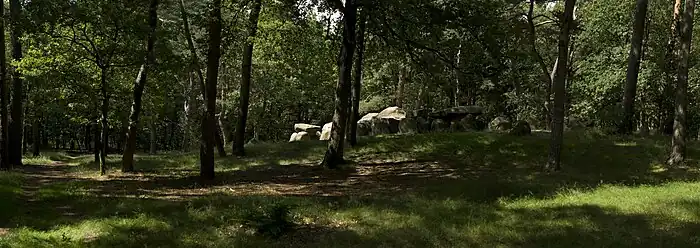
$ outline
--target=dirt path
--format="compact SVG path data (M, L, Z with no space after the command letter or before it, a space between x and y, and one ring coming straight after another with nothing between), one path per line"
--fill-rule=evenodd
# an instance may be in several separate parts
M22 187L27 202L32 202L41 189L57 183L75 183L76 190L82 190L97 197L129 197L176 200L186 200L215 193L221 193L233 195L325 196L360 196L390 194L412 191L419 191L435 185L444 185L464 180L466 176L463 172L437 162L425 161L385 161L377 163L362 163L343 170L326 170L314 165L282 165L254 167L244 170L217 172L217 179L208 185L200 185L197 170L174 172L168 170L127 174L113 172L103 177L72 172L70 165L60 162L55 162L50 165L26 165L18 170L27 176L26 181Z

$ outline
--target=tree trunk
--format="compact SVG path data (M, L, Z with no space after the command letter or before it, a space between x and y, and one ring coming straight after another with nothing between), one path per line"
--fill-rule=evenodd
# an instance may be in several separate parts
M339 79L336 88L335 110L332 125L331 136L328 147L321 165L330 168L336 168L341 164L345 162L343 156L343 150L345 135L345 125L347 122L347 112L348 99L351 86L351 77L353 57L355 46L355 34L356 16L357 8L354 0L346 0L343 17L343 32L342 45L339 60Z
M530 0L529 10L527 16L528 27L529 35L530 49L532 54L535 58L539 66L542 73L541 77L545 87L545 98L543 106L543 111L545 116L546 128L550 128L551 122L550 108L551 108L551 95L552 79L550 73L543 58L539 53L537 49L536 38L536 32L534 22L534 10L535 0ZM557 65L554 65L555 71Z
M191 91L194 85L194 81L192 77L191 73L188 73L188 81L189 83L187 88L185 91L184 95L185 100L183 106L183 119L181 124L183 132L182 149L184 152L190 151L190 137L191 135L189 127L190 118L191 104Z
M564 110L566 98L566 92L565 87L567 71L567 67L569 52L570 31L573 20L573 12L576 0L565 0L565 6L564 15L558 40L558 61L553 82L554 98L554 103L552 109L552 127L550 149L546 169L552 171L560 170L561 166L561 154L563 143L563 132Z
M207 75L205 89L206 102L205 107L205 116L202 121L202 140L200 146L200 176L202 180L211 180L215 177L214 168L214 148L216 123L215 125L217 83L219 66L221 37L221 24L222 20L221 13L221 0L213 0L208 26L209 40L209 45L207 57Z
M670 30L671 32L667 43L666 54L666 58L663 69L666 75L666 79L667 81L663 91L663 95L659 101L659 107L662 111L664 118L661 124L661 128L664 134L669 135L673 135L674 112L673 101L669 101L669 99L673 99L674 92L677 79L677 75L678 51L676 48L679 36L679 31L680 13L682 4L682 0L676 0L674 4L673 13L673 17Z
M367 10L362 10L359 14L359 29L356 36L357 48L357 56L355 60L355 71L353 83L351 89L351 108L349 132L348 137L350 145L353 146L357 145L357 123L360 119L359 106L361 94L364 50L365 44L365 34L367 14Z
M107 75L107 67L102 66L101 71L101 94L102 98L101 111L101 116L100 120L101 124L101 128L100 157L100 175L106 175L106 160L109 146L108 143L109 129L108 120L109 100L109 96L107 90L107 83L106 79Z
M101 147L100 136L100 132L99 123L95 122L97 123L92 124L93 126L93 132L94 130L93 138L94 160L96 164L100 164L100 152L102 145Z
M214 123L216 127L215 132L215 141L219 156L221 157L225 157L227 156L225 148L225 141L224 141L222 128L217 117L215 117Z
M35 119L32 132L33 136L33 144L32 149L33 147L32 155L35 157L40 156L40 146L41 142L40 133L41 128L40 127L40 122L39 118L34 117L37 119Z
M239 119L235 131L235 135L233 143L233 153L238 156L244 156L245 154L244 146L245 140L245 129L248 115L252 67L253 41L256 35L259 16L261 9L261 0L254 0L252 9L249 18L249 26L247 42L243 52L243 58L241 74L242 76L241 80L240 95Z
M7 83L6 57L4 56L6 53L6 46L5 42L0 42L0 65L0 107L0 118L0 170L7 170L11 169L11 166L8 155L9 142L8 137L9 133L8 124L8 111L6 107L8 103L9 95ZM5 12L4 1L0 1L0 24L0 40L5 41Z
M157 9L159 4L158 0L150 0L149 17L149 26L150 28L147 40L147 50L146 55L135 82L133 96L133 101L129 118L129 123L126 138L126 145L124 149L122 160L122 172L130 172L134 170L134 155L136 148L136 139L140 114L142 106L142 97L145 86L147 82L147 77L150 67L152 67L155 60L154 46L157 26L158 22Z
M198 77L199 81L200 88L205 104L207 101L207 90L205 85L204 78L202 70L193 40L189 25L188 18L185 8L184 4L184 0L179 1L181 15L183 22L185 35L192 58L192 64L195 68L195 71ZM224 144L221 140L221 138L216 131L213 135L215 143L218 149L219 153L222 158L226 156ZM214 125L216 125L216 121L214 119ZM217 75L218 73L218 64L217 66ZM211 94L215 97L216 97L216 94ZM208 71L206 76L209 77Z
M678 68L678 81L676 89L675 107L674 130L672 138L672 149L670 157L668 161L669 165L675 165L683 163L685 159L687 134L686 125L687 100L688 82L689 60L691 48L692 36L693 19L695 4L695 0L685 0L685 8L681 25L680 36L680 54Z
M233 137L232 131L230 127L230 123L226 117L226 113L221 113L218 117L218 122L217 122L221 129L222 135L223 146L225 147L227 143L228 144L232 142L232 135Z
M155 118L149 122L149 131L150 135L149 144L149 154L151 155L155 155L157 151L157 130L155 124Z
M462 56L463 58L463 46L461 38L460 41L457 52L456 57L456 65L454 69L454 73L456 81L455 86L454 102L454 106L457 107L461 105L460 101L461 89L461 85L465 83L464 73L461 70L463 61Z
M22 165L23 116L24 87L19 71L13 67L12 70L12 80L13 84L12 91L11 116L9 138L9 162L13 165ZM11 27L10 36L12 48L12 56L15 61L20 61L23 57L20 39L22 34L22 26L20 18L21 12L21 5L19 0L10 0L10 17Z
M199 81L198 80L203 97L206 97L205 91L204 78L202 70L195 46L193 40L188 20L188 16L184 4L184 0L180 0L179 2L181 17L183 20L184 31L185 35L192 58L192 64L195 68L195 71L198 77Z
M623 119L619 131L622 134L630 134L634 131L635 125L634 114L634 104L636 95L638 78L642 51L642 45L646 21L647 5L648 7L648 0L637 0L636 12L634 20L632 37L627 70L626 81L623 98Z

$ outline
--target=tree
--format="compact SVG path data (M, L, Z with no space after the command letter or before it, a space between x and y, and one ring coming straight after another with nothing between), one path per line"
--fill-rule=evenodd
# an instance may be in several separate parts
M667 42L665 52L665 58L662 67L665 73L666 83L663 87L663 93L660 99L659 107L665 111L661 112L664 116L662 131L668 135L673 135L673 129L675 114L673 103L674 102L667 99L674 99L674 89L677 83L679 55L678 54L679 50L677 47L680 35L679 25L681 21L681 9L683 1L681 0L676 0L673 6L673 10L670 31Z
M648 0L637 0L636 13L634 18L633 31L629 56L628 63L626 81L623 98L623 120L619 132L623 134L630 134L634 131L635 125L635 115L634 104L637 91L637 84L641 58L642 54L642 44L645 32L646 17L648 2Z
M207 99L205 81L204 74L203 74L199 59L190 28L188 15L185 9L184 0L180 0L179 3L181 17L183 21L184 32L188 45L191 55L192 66L193 66L198 78L201 93L204 100L206 103ZM226 155L224 144L220 131L220 127L217 122L215 122L216 128L214 136L216 146L221 157L225 157Z
M11 115L8 150L9 162L14 165L22 165L22 151L23 129L23 115L24 87L22 77L15 66L12 71L12 92ZM10 0L10 37L12 49L12 56L13 60L18 61L22 60L22 45L20 40L22 35L21 14L22 7L19 0Z
M0 169L6 170L11 168L8 155L9 142L8 141L8 112L6 107L8 102L9 95L8 93L6 69L6 59L5 52L6 48L5 42L0 42L0 107L0 131ZM0 1L0 6L0 28L0 40L5 41L5 12L4 1Z
M349 97L351 86L351 79L353 58L355 47L355 31L357 6L354 0L346 0L343 10L343 27L342 44L339 59L339 79L336 87L335 104L335 111L333 117L331 135L328 147L321 165L328 168L337 168L340 164L344 163L343 152L347 119L348 113L347 109L349 102Z
M238 120L233 143L233 154L240 156L244 156L245 154L244 146L245 142L245 132L248 115L250 92L251 77L254 40L257 30L259 16L261 9L261 0L254 0L253 3L249 18L249 23L248 38L247 38L243 53L243 60L241 72L240 100L239 111L239 120Z
M561 21L561 30L558 39L558 61L553 82L554 95L554 102L552 110L552 128L549 155L546 170L556 171L561 169L561 154L563 143L563 134L564 110L566 99L566 90L565 86L569 57L569 52L570 30L572 29L575 0L566 0L564 10L563 17Z
M208 26L209 46L207 56L207 74L205 86L205 115L202 121L201 133L202 133L200 148L200 176L202 180L211 180L215 177L214 168L214 147L216 131L216 101L219 61L221 54L221 27L222 23L221 10L221 0L213 0L210 13Z
M360 118L359 109L361 97L362 78L363 66L363 61L365 45L365 34L367 14L368 11L364 10L359 11L359 29L357 32L357 36L356 40L357 44L357 56L354 63L355 69L354 78L351 89L351 109L348 133L348 137L350 145L355 146L357 143L357 123Z
M693 19L695 4L695 0L686 0L680 32L680 55L678 67L678 80L676 89L675 106L674 131L672 138L672 149L670 157L668 161L669 165L677 165L684 162L686 153L687 125L687 100L689 61L692 39Z
M543 109L545 113L545 118L546 128L550 128L551 122L551 114L549 111L551 107L552 79L550 72L542 56L537 49L537 45L536 38L537 38L534 20L535 18L534 14L535 0L530 0L529 9L527 15L528 31L528 36L532 55L534 56L540 69L542 73L540 77L545 85L545 100L543 105ZM555 62L555 71L557 66Z
M158 17L157 12L159 1L157 0L151 0L149 10L149 27L150 29L148 33L146 55L138 73L134 86L133 97L133 101L129 118L129 124L126 139L126 145L123 153L122 162L122 172L130 172L134 170L134 153L136 149L136 138L142 104L142 97L145 86L147 82L147 78L150 67L152 67L155 61L155 56L154 45L156 37L156 31L158 23Z

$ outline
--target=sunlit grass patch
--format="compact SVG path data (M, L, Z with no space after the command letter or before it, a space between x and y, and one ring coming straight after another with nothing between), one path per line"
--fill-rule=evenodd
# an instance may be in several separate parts
M326 142L311 142L250 145L246 157L230 156L216 159L217 179L212 185L202 186L198 180L198 153L171 152L154 155L136 154L136 173L120 173L120 155L109 155L109 176L98 177L93 155L70 156L63 154L46 155L55 165L69 170L64 178L55 179L16 173L0 174L0 201L0 226L7 234L0 236L0 247L406 247L699 247L700 243L695 231L700 229L700 176L694 157L700 154L694 143L688 148L691 159L683 168L663 165L668 141L660 137L646 138L603 136L592 133L566 133L562 172L545 174L540 168L546 160L549 138L545 133L522 137L492 133L446 133L361 138L359 146L347 148L345 155L352 164L339 171L317 168L326 148ZM294 228L278 237L259 236L244 224L251 211L289 205Z

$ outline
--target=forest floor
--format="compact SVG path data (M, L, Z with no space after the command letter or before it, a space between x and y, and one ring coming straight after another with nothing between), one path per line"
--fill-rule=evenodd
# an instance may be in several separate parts
M576 132L566 134L562 172L544 173L541 169L546 159L549 137L544 134L521 137L489 133L464 133L393 136L361 139L361 145L347 150L345 158L355 162L338 170L328 170L317 167L326 147L320 142L250 145L247 158L217 158L217 179L209 185L199 185L196 153L172 153L137 156L136 173L124 174L118 172L120 155L109 156L110 173L100 177L91 156L71 156L61 152L51 152L42 157L24 159L27 165L12 172L0 172L0 247L700 247L700 172L698 143L691 143L688 165L668 169L662 163L667 155L669 138L608 137L591 132ZM293 228L278 238L257 235L246 224L250 214L271 209L277 206L289 206Z

